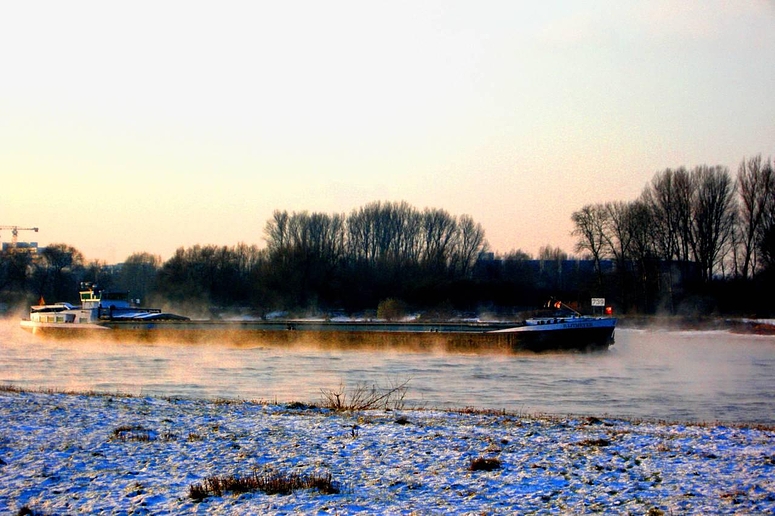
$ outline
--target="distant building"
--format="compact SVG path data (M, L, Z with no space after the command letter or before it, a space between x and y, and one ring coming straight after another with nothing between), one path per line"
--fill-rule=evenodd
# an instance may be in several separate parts
M11 242L2 242L2 252L7 252L13 250L23 250L32 254L36 255L43 251L46 248L39 248L37 242L17 242L15 245Z
M589 279L596 277L595 261L586 259L544 260L530 259L504 259L488 252L480 254L474 269L474 276L480 279L493 280L528 280L534 282L537 287L556 289L578 289L589 283ZM602 275L609 275L616 271L616 263L611 260L601 260L599 264Z

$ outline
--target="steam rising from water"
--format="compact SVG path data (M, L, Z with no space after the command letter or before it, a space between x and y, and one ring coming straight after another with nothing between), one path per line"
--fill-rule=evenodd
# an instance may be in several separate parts
M770 391L775 382L775 338L739 335L722 332L692 332L617 330L617 343L609 352L590 354L479 354L445 353L438 350L389 352L382 349L337 349L327 342L323 347L206 343L131 343L108 340L72 341L43 340L19 329L17 320L8 320L0 326L0 383L27 387L118 392L143 395L254 399L273 401L321 401L320 390L365 383L386 386L391 382L409 380L407 404L442 408L470 406L515 411L625 416L655 419L775 423L775 397Z

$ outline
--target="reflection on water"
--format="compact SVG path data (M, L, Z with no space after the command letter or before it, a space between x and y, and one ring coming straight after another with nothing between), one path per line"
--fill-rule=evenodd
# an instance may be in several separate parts
M605 415L653 419L775 423L775 337L733 335L725 332L684 332L617 330L615 346L603 354L453 354L260 347L219 345L92 343L41 340L19 330L14 320L0 325L0 383L29 387L188 397L257 399L271 401L321 401L321 390L366 383L384 386L409 380L407 405L435 408L468 407L503 409L513 412Z

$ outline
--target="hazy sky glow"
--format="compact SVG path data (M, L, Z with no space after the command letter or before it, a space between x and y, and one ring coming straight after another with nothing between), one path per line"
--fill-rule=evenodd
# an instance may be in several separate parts
M91 259L120 262L133 252L148 251L169 258L177 247L199 244L233 245L240 242L263 245L263 227L275 209L345 214L372 201L406 201L417 208L442 208L454 215L468 214L483 225L493 250L503 252L519 248L534 254L546 243L573 253L571 213L588 203L634 199L656 172L668 167L721 164L735 172L743 157L775 155L775 3L767 0L713 1L643 1L445 2L5 2L0 12L0 225L40 226L39 234L20 233L20 239L71 244ZM0 232L1 241L10 241L10 232Z

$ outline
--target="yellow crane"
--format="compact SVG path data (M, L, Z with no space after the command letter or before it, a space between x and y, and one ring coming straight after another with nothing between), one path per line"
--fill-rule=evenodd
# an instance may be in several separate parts
M6 225L0 225L0 230L12 230L12 246L15 248L18 242L18 231L31 231L38 232L40 228L34 227L29 228L16 226Z

